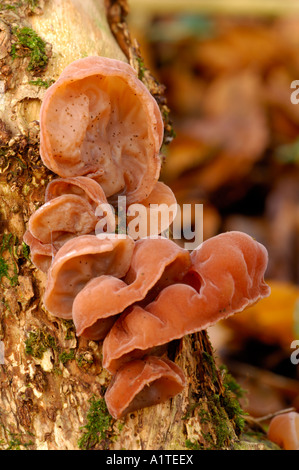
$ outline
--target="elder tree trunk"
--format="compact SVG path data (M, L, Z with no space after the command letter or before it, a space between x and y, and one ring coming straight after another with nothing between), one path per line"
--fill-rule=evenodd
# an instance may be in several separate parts
M184 369L188 384L182 394L165 404L139 411L119 421L112 420L105 409L103 397L111 376L101 367L101 343L76 338L72 322L68 322L52 317L44 310L42 298L46 277L32 266L28 249L22 239L29 217L43 203L46 185L55 176L43 166L39 156L39 109L46 87L56 80L66 65L78 58L90 55L102 55L128 61L139 71L139 75L157 99L165 119L165 141L171 138L171 127L162 88L144 67L138 48L131 40L125 21L127 5L125 0L23 0L3 0L0 7L0 276L0 340L4 346L4 364L0 365L0 449L47 449L51 450L100 449L184 449L231 448L237 445L242 424L236 400L225 384L221 373L216 367L210 342L205 332L187 337L171 345L169 355Z

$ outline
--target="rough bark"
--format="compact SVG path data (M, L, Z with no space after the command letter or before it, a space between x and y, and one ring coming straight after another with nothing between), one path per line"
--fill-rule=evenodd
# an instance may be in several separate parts
M236 400L225 382L222 371L217 369L208 337L205 332L185 338L170 345L169 354L185 371L189 383L183 393L168 403L137 412L120 421L111 420L104 407L103 396L110 379L109 375L101 366L101 343L76 338L72 322L66 322L50 316L43 307L42 298L46 277L31 264L27 246L21 242L29 217L44 201L44 193L47 183L55 176L44 167L39 156L39 135L38 114L45 87L55 80L66 65L77 58L89 55L103 55L129 61L137 70L160 104L165 120L166 140L171 139L171 125L168 120L168 109L163 96L163 89L143 66L137 45L132 42L124 19L127 9L126 1L83 0L48 0L1 1L0 15L0 153L0 340L4 343L5 363L0 366L0 449L48 449L71 450L81 448L106 449L183 449L232 448L238 445L242 422ZM24 26L35 32L42 42L25 43L20 34ZM33 55L34 47L39 47L39 55ZM262 446L248 442L249 448Z

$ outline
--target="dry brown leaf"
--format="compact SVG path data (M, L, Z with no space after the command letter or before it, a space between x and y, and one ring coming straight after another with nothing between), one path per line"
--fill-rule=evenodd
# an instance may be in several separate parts
M292 341L299 339L298 324L296 326L296 305L299 305L299 287L291 284L275 281L267 281L271 288L271 294L267 299L263 299L257 304L244 311L241 315L237 315L231 319L227 320L227 324L233 329L244 337L249 337L254 338L269 344L277 344L284 348L289 349Z

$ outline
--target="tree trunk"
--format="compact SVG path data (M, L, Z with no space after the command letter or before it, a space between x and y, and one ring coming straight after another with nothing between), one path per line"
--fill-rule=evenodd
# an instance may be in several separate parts
M168 111L163 95L163 89L144 68L137 46L132 43L125 21L127 6L125 1L83 0L45 0L1 1L0 14L0 140L0 339L4 348L4 363L0 367L0 449L47 449L51 450L98 449L183 449L232 448L238 444L243 422L238 404L225 379L225 372L217 369L208 337L205 331L169 345L169 356L182 367L187 379L187 385L183 393L167 403L136 412L119 421L113 420L106 411L103 396L111 376L101 367L101 343L77 338L71 321L64 321L53 317L44 310L42 299L46 277L31 264L27 246L21 242L30 214L43 204L46 185L55 176L43 166L39 156L39 129L38 120L40 105L45 90L59 75L66 65L78 58L90 55L102 55L128 61L139 70L139 75L159 102L165 121L165 141L171 139L171 126L168 120ZM26 27L26 39L21 35Z

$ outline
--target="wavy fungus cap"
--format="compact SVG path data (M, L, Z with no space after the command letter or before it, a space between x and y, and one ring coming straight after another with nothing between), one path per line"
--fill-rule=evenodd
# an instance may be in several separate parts
M183 249L170 240L162 237L155 239L148 238L136 241L129 270L123 280L118 279L112 275L108 276L103 275L90 281L75 298L73 306L73 320L75 324L77 334L95 340L103 338L106 332L105 323L108 322L108 317L112 317L121 313L129 306L136 302L144 300L147 295L147 303L149 298L154 298L161 289L172 283L182 280L191 265L190 255L188 251Z
M209 239L191 254L193 264L184 280L187 284L180 283L168 286L158 295L157 299L144 308L135 305L132 309L123 313L115 323L106 337L103 344L103 366L113 373L133 356L135 358L141 357L154 347L207 328L218 321L244 309L248 306L269 295L271 289L264 283L264 274L267 264L267 253L264 247L247 235L239 232L229 232Z
M299 413L295 412L291 412L275 416L271 421L269 426L268 433L268 437L271 441L275 443L281 447L285 450L299 450Z
M68 241L57 253L48 274L47 284L44 296L44 302L45 306L50 313L55 316L67 319L72 319L72 308L73 302L76 296L91 279L102 274L113 274L113 276L121 278L125 275L129 268L134 246L133 240L129 237L120 236L122 237L113 236L100 239L92 235L83 235Z
M132 204L128 209L127 215L128 229L128 234L135 240L146 237L158 235L167 230L174 220L177 213L177 202L173 191L165 184L159 181L155 185L152 191L148 197L137 204Z
M99 184L93 180L87 177L75 177L71 178L58 178L49 183L46 189L45 199L46 203L42 206L30 217L29 224L29 231L35 238L44 244L52 244L57 250L68 240L77 236L88 234L94 234L98 223L101 217L98 214L97 209L100 205L109 206L104 192ZM105 220L111 217L111 222L114 223L115 217L112 211L105 214Z
M43 244L37 239L27 230L23 237L23 241L29 246L30 250L30 256L31 260L35 267L39 269L45 273L48 271L57 252L57 249L51 244Z
M139 409L162 403L180 393L183 389L185 385L185 378L181 369L174 363L168 359L150 356L142 360L136 360L129 363L117 372L109 386L106 392L105 397L106 402L109 413L116 419L118 419L129 413Z
M101 186L97 182L92 179L87 177L77 176L78 177L62 178L57 178L51 181L47 186L45 196L45 202L48 202L53 199L63 195L69 194L73 194L79 196L87 201L90 205L94 211L95 211L99 204L106 204L107 202L106 196Z
M163 136L163 122L159 108L155 100L137 76L133 68L122 61L101 57L87 57L74 62L67 67L56 82L47 91L44 97L40 115L41 137L40 151L42 160L46 166L61 177L66 177L88 175L101 184L107 197L120 193L125 194L129 203L145 199L151 192L159 177L161 164L159 154Z
M93 210L88 201L77 195L71 194L65 194L49 201L33 213L29 220L29 230L35 238L46 244L58 244L58 248L72 237L93 233L98 220Z

